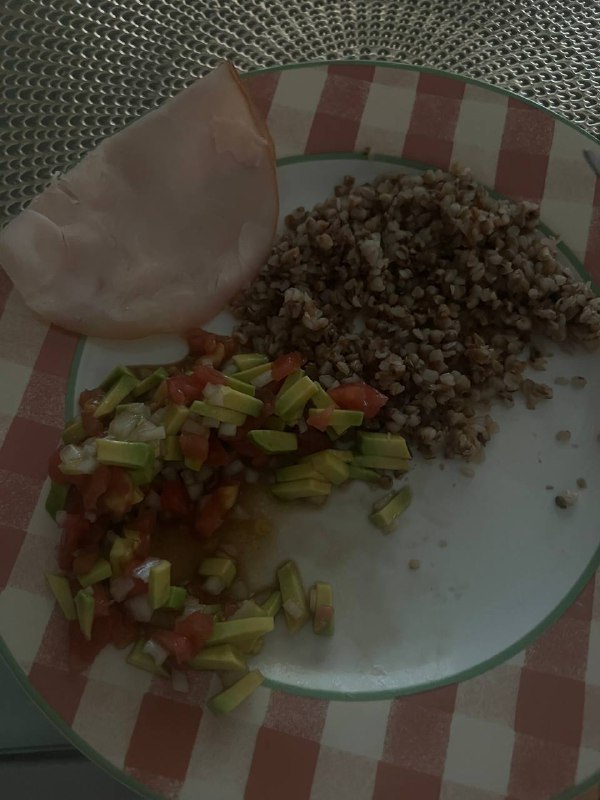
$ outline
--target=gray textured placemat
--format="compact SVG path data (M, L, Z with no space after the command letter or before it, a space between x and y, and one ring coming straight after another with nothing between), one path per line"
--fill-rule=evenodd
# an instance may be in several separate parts
M600 2L596 0L520 0L283 0L23 0L5 0L0 5L0 90L3 100L0 122L0 173L2 180L0 219L6 219L43 188L54 171L62 171L98 141L174 92L227 56L242 70L306 60L364 58L400 61L450 70L509 88L539 102L583 126L589 133L600 135L600 77L599 58Z

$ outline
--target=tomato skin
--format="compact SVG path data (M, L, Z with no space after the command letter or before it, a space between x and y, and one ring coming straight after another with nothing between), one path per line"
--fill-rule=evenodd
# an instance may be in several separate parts
M214 467L225 466L230 462L231 458L227 451L218 437L214 435L211 435L208 441L208 453L206 459L207 466Z
M129 473L124 468L118 467L111 467L107 488L98 501L97 506L99 511L111 514L118 517L123 516L131 510L133 506L136 493L136 488Z
M190 511L190 502L189 497L184 485L180 479L174 480L164 480L163 487L160 497L161 510L179 517L187 517Z
M298 456L310 455L321 451L331 447L331 441L326 434L313 428L309 428L306 432L298 435Z
M99 498L106 492L109 486L111 477L111 468L107 466L99 464L91 475L86 476L80 487L84 508L88 511L94 511L97 507Z
M224 522L225 513L222 507L218 496L214 493L206 496L199 501L196 507L194 530L196 534L199 538L208 538L213 535Z
M64 474L60 468L61 459L60 458L60 452L62 448L60 446L50 455L48 462L48 473L51 480L60 485L68 485L71 483L70 476Z
M177 620L175 627L175 633L186 636L190 641L192 648L193 656L199 652L213 632L214 626L214 622L212 616L197 611L182 619Z
M99 556L99 552L97 547L93 546L85 549L74 556L72 563L72 569L75 575L80 576L84 575L90 571L94 566Z
M186 337L189 349L191 353L199 355L210 355L214 354L220 344L223 349L223 353L222 360L229 360L237 351L237 343L232 337L215 334L206 331L202 329L192 329L187 333Z
M178 664L187 664L193 657L193 650L191 642L187 636L171 631L155 629L152 634L151 638L172 655Z
M104 423L99 419L94 416L96 410L105 395L104 391L100 389L84 390L79 397L79 405L81 413L82 424L85 432L88 437L96 437L102 434L104 427Z
M320 431L325 432L331 420L332 414L335 409L334 405L329 407L312 415L307 418L307 424L312 427Z
M189 375L183 374L173 376L167 379L167 393L172 402L181 405L188 405L195 400L202 399L204 389L208 383L215 385L223 385L225 382L225 377L219 372L210 366L199 364L194 368L193 373Z
M208 456L209 450L209 438L200 434L192 433L182 433L180 437L180 445L182 453L184 457L204 462Z
M272 378L276 381L280 381L299 369L304 362L304 359L300 353L296 352L290 352L292 353L285 354L276 359L271 369Z
M111 609L113 605L112 599L105 586L101 583L97 583L92 586L95 604L94 609L94 617L108 617L111 613Z
M387 403L388 399L386 396L364 382L351 383L343 384L327 391L329 395L342 409L351 410L362 411L366 419L370 419L374 418L383 406Z

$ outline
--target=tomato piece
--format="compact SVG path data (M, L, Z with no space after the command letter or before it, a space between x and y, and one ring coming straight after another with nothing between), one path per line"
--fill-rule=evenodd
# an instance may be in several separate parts
M122 516L129 512L133 506L137 494L135 486L128 471L120 467L112 467L110 473L108 487L101 497L98 502L98 509L116 516Z
M104 431L104 423L99 419L94 416L94 413L82 412L81 417L82 421L82 425L87 436L88 437L98 437L102 435Z
M73 558L72 567L73 572L78 576L84 575L92 569L98 559L99 553L98 548L94 546L83 549Z
M344 384L329 390L328 394L342 409L362 411L366 419L373 419L387 402L389 398L364 382L357 382Z
M211 435L208 441L208 453L206 459L206 464L211 467L226 466L230 461L230 456L217 435Z
M133 643L138 638L138 625L121 609L115 604L111 607L112 627L112 634L111 641L114 646L121 649Z
M209 440L208 436L194 433L182 433L180 437L180 445L182 453L184 457L204 462L208 456L209 448Z
M184 375L177 375L168 378L166 382L167 388L167 393L170 400L177 405L188 405L195 400L202 399L202 389L192 381L190 376Z
M59 549L59 565L62 570L71 570L74 554L82 545L83 537L88 533L91 526L90 522L81 516L69 513L66 517L60 544Z
M95 471L91 475L86 476L81 486L81 492L83 500L84 508L89 511L96 510L99 498L106 492L109 486L111 474L111 468L105 465L98 465Z
M201 538L208 538L213 535L224 522L225 513L220 500L217 494L213 493L206 496L199 501L196 507L196 511L194 529L197 536Z
M214 351L217 345L217 336L202 329L191 329L186 336L187 342L190 352L199 355L209 355Z
M110 615L113 602L111 597L105 586L101 583L97 583L92 586L95 604L94 609L94 617L105 617Z
M83 504L83 499L78 489L71 487L68 493L65 508L66 513L79 516L83 516L85 511Z
M99 388L82 391L79 398L79 405L81 413L94 414L97 408L105 396L105 392Z
M271 369L271 373L274 380L278 381L282 380L300 368L304 362L304 359L300 353L296 352L285 354L276 359Z
M184 618L177 621L175 625L175 632L185 636L190 640L194 656L203 647L207 640L213 634L214 622L212 616L197 611Z
M189 663L193 656L193 651L192 644L189 638L174 631L169 631L161 629L154 629L151 638L172 655L178 664L182 664Z
M174 480L164 480L163 487L160 497L160 502L162 510L180 517L185 517L189 514L190 508L190 500L186 489L181 480L178 479Z
M316 414L311 415L307 419L307 424L312 427L322 432L326 431L331 419L335 406L332 404L331 406L320 411Z
M145 511L140 513L136 519L128 524L127 527L137 531L143 535L147 535L148 537L155 532L157 525L157 520L156 513L152 511Z
M309 455L331 447L331 441L326 434L313 428L309 428L305 433L298 435L298 456Z
M199 364L195 366L192 377L198 386L201 386L203 391L207 384L218 385L224 385L226 381L224 375L212 367L207 365Z

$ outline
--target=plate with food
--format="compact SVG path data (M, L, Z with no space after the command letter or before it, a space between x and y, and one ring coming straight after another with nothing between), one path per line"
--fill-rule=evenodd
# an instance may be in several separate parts
M0 262L4 268L0 346L2 386L0 630L4 654L34 698L80 748L137 789L168 797L271 798L354 798L423 797L547 797L592 779L600 765L600 589L593 586L600 558L598 466L600 188L592 165L599 146L578 128L508 93L445 73L377 63L304 64L240 76L226 63L102 144L49 186L0 232ZM485 752L486 769L464 753Z

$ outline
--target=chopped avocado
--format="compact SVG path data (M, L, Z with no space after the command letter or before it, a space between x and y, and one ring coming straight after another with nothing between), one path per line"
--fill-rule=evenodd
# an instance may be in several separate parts
M69 491L69 486L64 485L52 482L45 503L45 509L53 519L56 519L56 514L60 511L64 510L66 503L67 496Z
M389 531L394 521L407 509L411 502L412 498L412 492L409 486L406 485L393 495L389 501L381 509L372 512L369 518L375 525L385 531Z
M349 468L348 464L330 451L324 451L314 455L310 463L322 476L335 485L340 485L349 479Z
M127 366L117 366L106 376L99 386L102 390L107 391L111 388L124 376L136 378L134 374Z
M133 374L130 375L124 374L119 379L109 390L94 412L94 417L99 418L111 414L116 408L131 392L137 386L137 380Z
M271 491L276 497L286 500L290 500L313 497L325 497L329 495L331 491L331 484L321 480L311 479L303 479L278 483L270 487Z
M253 670L245 675L239 680L231 686L213 697L208 702L208 706L213 713L228 713L232 711L261 685L264 679L263 675L257 670Z
M246 415L237 411L222 407L209 404L203 401L198 400L193 402L190 409L192 413L205 417L212 418L224 423L229 423L238 426L243 425L246 420Z
M267 615L263 608L253 600L249 599L242 602L238 610L229 619L242 619L256 617L262 617Z
M244 670L246 667L246 662L241 653L229 644L225 644L204 648L190 663L190 668L198 670Z
M150 569L148 585L148 596L150 604L153 609L161 608L168 601L170 594L170 589L171 563L166 560L162 560Z
M134 397L139 397L154 389L159 386L162 381L168 378L168 374L164 368L158 368L147 377L139 382L132 392Z
M180 431L189 414L189 409L184 406L174 404L170 404L165 408L167 409L163 420L163 425L168 436L178 434Z
M311 402L317 409L322 410L331 407L337 408L336 404L330 396L321 385L317 383L317 391L311 399Z
M144 652L143 648L146 642L143 638L136 642L127 658L127 662L131 665L156 675L168 677L169 673L165 667L157 665L152 656L148 653Z
M264 641L264 637L260 636L258 637L251 637L247 639L238 641L236 644L237 649L244 655L253 655L261 651Z
M280 431L284 431L286 427L284 420L274 415L267 418L263 424L266 429L271 430Z
M126 468L142 468L146 467L150 459L154 462L154 451L152 447L149 443L137 442L124 442L103 438L97 439L97 459L100 464L125 467Z
M112 571L110 563L103 558L98 558L93 568L86 574L78 577L79 582L82 587L85 588L106 579L112 577Z
M291 631L297 631L305 624L309 617L309 609L301 576L297 566L294 561L288 561L279 568L277 572L287 627Z
M161 443L161 457L167 461L179 461L183 460L183 455L181 449L179 436L171 435L165 438Z
M353 463L349 465L349 476L351 480L361 480L367 482L378 482L380 475L374 470L359 466L357 466Z
M285 482L310 479L322 480L322 475L315 468L311 462L307 462L278 469L275 474L277 482Z
M235 373L235 380L249 383L260 375L270 370L272 366L271 362L267 361L263 363Z
M157 474L157 470L155 464L158 454L154 446L160 442L151 442L149 446L145 464L131 471L131 478L135 486L145 485L151 482Z
M215 557L213 558L207 558L202 561L198 569L198 575L209 577L212 576L219 577L223 582L226 587L230 586L234 579L236 574L236 566L232 559Z
M149 407L145 404L141 402L132 402L118 405L115 410L115 414L118 414L122 412L128 412L143 417L148 418L150 415Z
M301 415L306 404L317 392L317 386L308 376L304 376L290 387L284 391L283 386L277 395L275 403L276 413L283 419L289 423Z
M314 598L313 623L314 634L330 636L334 634L334 618L333 591L330 584L322 582L317 582L311 591L311 598Z
M378 433L363 431L359 431L357 436L359 448L363 455L391 457L405 459L409 459L412 457L404 437L395 434L387 433Z
M78 444L87 438L87 436L82 421L81 417L75 417L65 428L62 434L62 439L65 444Z
M196 459L188 457L184 457L184 463L187 468L193 471L200 471L204 465L206 459Z
M390 470L402 472L408 471L409 467L409 460L385 456L378 456L354 455L353 464L358 467L364 467L369 469L384 470Z
M300 463L311 463L314 456L324 452L330 453L339 459L348 464L352 462L354 457L352 452L346 450L332 449L326 449L328 450L319 451L318 453L314 453L304 456L300 459Z
M301 369L298 369L286 377L280 389L281 394L286 391L293 386L306 375L305 371Z
M171 586L170 589L168 598L163 608L179 611L183 609L185 605L187 597L187 591L184 587L178 586Z
M258 353L246 353L242 354L236 354L231 358L239 371L244 371L260 365L268 364L268 358L266 355Z
M295 452L298 448L297 436L293 433L280 431L266 430L252 430L247 433L247 438L264 452L269 454Z
M151 401L154 407L162 406L167 399L168 395L168 387L167 380L163 380L157 387L153 394L152 393Z
M282 599L280 591L274 591L267 599L262 605L262 608L268 616L274 617L281 610L282 604Z
M264 404L257 398L238 391L228 386L222 386L220 393L221 403L223 407L251 416L255 417L259 416Z
M135 548L140 543L141 539L141 533L137 529L131 528L123 527L122 532L124 537L128 540L134 542Z
M207 641L208 645L227 644L236 644L241 641L263 635L272 631L274 627L274 621L272 617L265 616L263 617L256 617L234 620L228 620L224 622L215 622L213 632Z
M94 619L95 603L94 596L83 589L77 592L74 599L75 606L80 629L85 639L89 641L91 638L91 633Z
M131 561L135 552L136 544L132 539L118 537L113 541L110 552L109 557L113 577L118 577L122 575L126 567Z
M339 436L352 427L357 427L362 424L364 416L363 412L338 409L334 409L330 418L329 425ZM309 418L320 413L320 409L309 409Z
M53 594L66 619L70 621L78 619L78 616L68 579L64 575L50 574L46 574L46 579Z
M230 375L224 375L226 385L240 392L254 397L256 393L256 389L251 383L247 383L239 380L235 377Z

